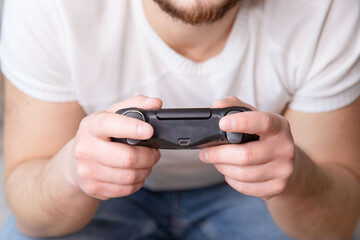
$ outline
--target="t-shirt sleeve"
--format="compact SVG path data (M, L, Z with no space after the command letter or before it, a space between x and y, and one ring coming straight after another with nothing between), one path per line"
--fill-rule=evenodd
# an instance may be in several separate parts
M61 23L61 19L56 0L11 0L4 3L1 35L0 52L2 72L14 86L26 94L35 98L42 100L56 102L68 102L76 99L71 79L70 69L67 62L66 35Z
M360 1L356 0L334 0L329 3L322 16L319 16L320 21L309 23L313 25L311 29L318 29L313 33L309 33L308 35L313 45L310 44L298 47L297 51L302 51L309 48L312 52L306 56L305 60L310 64L306 75L302 80L298 82L291 102L288 106L292 109L303 112L325 112L339 109L349 104L358 98L360 94L360 62L359 58L360 54Z

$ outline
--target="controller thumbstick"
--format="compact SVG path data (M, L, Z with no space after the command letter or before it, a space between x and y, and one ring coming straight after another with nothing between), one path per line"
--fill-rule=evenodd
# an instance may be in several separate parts
M230 132L226 132L226 137L228 142L235 144L241 143L243 139L244 135L243 133L236 133ZM227 115L229 115L241 112L242 111L231 111L226 114Z
M141 120L141 121L145 121L145 117L144 116L140 111L135 110L131 110L126 112L122 115L126 115L125 116ZM141 143L141 140L127 138L126 140L129 145L137 145Z

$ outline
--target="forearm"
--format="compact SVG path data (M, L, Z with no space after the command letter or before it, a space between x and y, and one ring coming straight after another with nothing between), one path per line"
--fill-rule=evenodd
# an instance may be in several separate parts
M68 160L71 156L72 146L71 140L63 149L50 160L44 159L26 161L15 168L6 178L5 184L7 199L10 206L16 217L19 229L26 235L34 237L40 237L61 236L78 230L88 223L93 216L99 205L100 201L90 197L82 192L79 188L75 186L63 171Z
M360 207L359 203L360 195L360 183L358 178L349 170L341 166L333 164L316 164L301 150L297 148L296 171L288 189L281 195L274 197L266 202L274 219L283 231L297 239L349 239L352 234L359 217Z

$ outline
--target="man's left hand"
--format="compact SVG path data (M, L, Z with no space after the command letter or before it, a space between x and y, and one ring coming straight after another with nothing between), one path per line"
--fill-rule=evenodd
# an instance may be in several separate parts
M258 111L253 107L241 101L235 97L228 97L224 99L216 101L212 106L214 108L222 108L232 106L242 106L249 107L255 111L245 112L229 115L221 119L219 123L221 130L228 132L237 132L260 135L259 141L252 142L241 144L230 144L212 147L201 150L199 155L201 160L206 163L214 164L218 171L224 175L226 182L236 190L244 194L261 198L267 200L284 192L291 184L295 170L295 155L296 149L291 132L289 123L286 118L280 115Z

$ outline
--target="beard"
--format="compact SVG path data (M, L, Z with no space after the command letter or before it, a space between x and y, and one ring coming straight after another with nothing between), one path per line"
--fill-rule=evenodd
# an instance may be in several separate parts
M182 4L174 4L174 0L152 0L157 3L161 9L173 18L181 21L186 24L194 25L207 24L211 24L216 22L223 18L226 14L230 10L236 6L241 0L223 0L216 4L210 4L205 3L200 0L196 0L196 6L188 7L184 7L176 6Z

